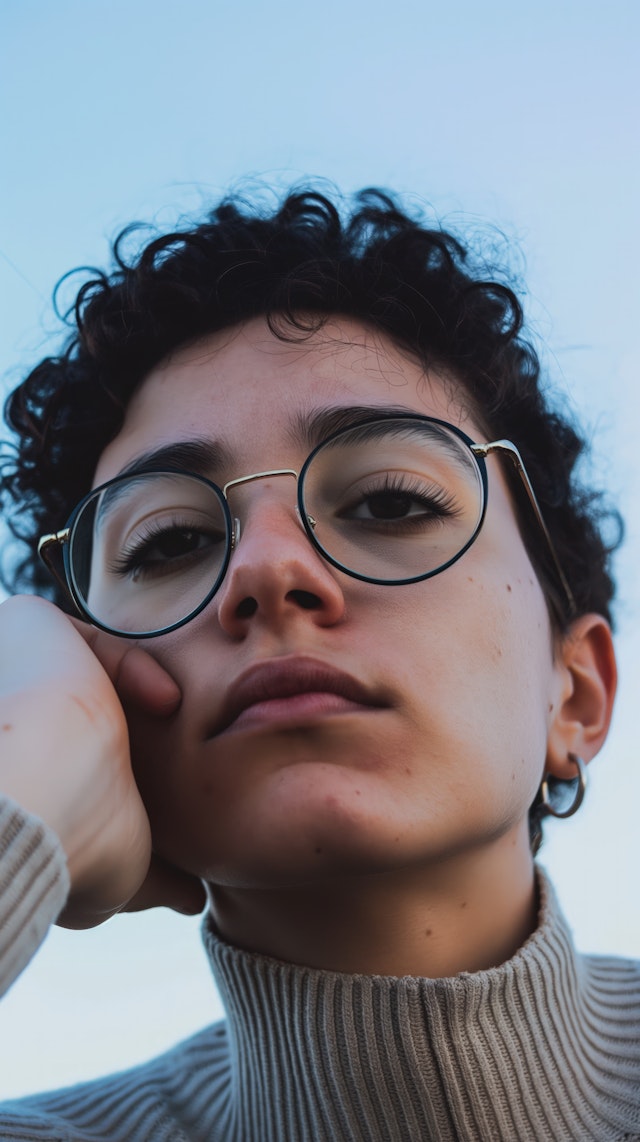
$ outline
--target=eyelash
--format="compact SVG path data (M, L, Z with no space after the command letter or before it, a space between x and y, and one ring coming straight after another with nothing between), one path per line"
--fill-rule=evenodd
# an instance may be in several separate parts
M121 577L151 574L162 575L163 570L175 569L181 560L193 558L201 549L197 548L172 559L168 558L164 563L160 560L143 565L145 556L158 541L172 532L193 532L203 536L208 536L214 542L221 537L212 532L208 533L202 529L194 526L188 522L175 520L169 523L157 524L148 524L136 540L123 549L120 555L109 564L109 572Z
M418 480L408 481L406 477L387 475L382 484L373 485L360 491L356 501L341 512L343 516L372 498L387 495L403 496L428 508L432 516L441 520L453 518L460 513L451 494L434 485L430 489ZM418 515L390 521L378 520L378 525L386 523L395 529L399 526L406 528L424 526L425 520L423 516Z

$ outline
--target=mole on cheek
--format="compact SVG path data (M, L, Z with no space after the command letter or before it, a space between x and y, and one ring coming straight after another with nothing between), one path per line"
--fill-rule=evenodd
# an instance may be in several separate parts
M2 730L6 732L12 730L13 728L12 724L7 723L2 725Z

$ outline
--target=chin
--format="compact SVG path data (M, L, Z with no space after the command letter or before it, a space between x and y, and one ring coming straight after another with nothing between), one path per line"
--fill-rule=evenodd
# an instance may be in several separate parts
M340 873L359 875L398 866L407 855L401 837L408 837L407 823L388 812L393 799L372 776L339 767L307 763L276 771L237 794L237 790L212 791L210 795L164 808L148 805L155 851L175 865L209 882L232 886L270 886L309 883Z

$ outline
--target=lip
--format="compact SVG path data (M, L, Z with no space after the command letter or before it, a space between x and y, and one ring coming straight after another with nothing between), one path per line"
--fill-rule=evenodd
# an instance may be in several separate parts
M286 720L288 715L295 716L345 712L354 707L385 709L390 705L381 691L365 685L350 675L327 664L312 658L297 656L269 660L252 665L231 684L225 693L220 715L208 736L212 737L222 733L239 720L252 725L254 721L269 720L269 711L275 721ZM255 719L248 717L241 719L243 713L259 706ZM334 695L334 700L327 699L327 695ZM302 696L309 696L307 701L301 700ZM295 699L287 704L286 699Z

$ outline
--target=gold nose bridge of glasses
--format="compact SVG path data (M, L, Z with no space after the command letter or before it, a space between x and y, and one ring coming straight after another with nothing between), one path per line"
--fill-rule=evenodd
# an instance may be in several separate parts
M228 489L269 477L292 476L297 482L300 474L293 469L279 469L258 472L229 481L222 488L222 493L228 503ZM241 524L237 517L233 517L234 528L231 538L231 549L235 548L240 540ZM307 514L308 525L313 529L316 525L316 520L311 516ZM297 505L296 510L300 525L305 529Z

